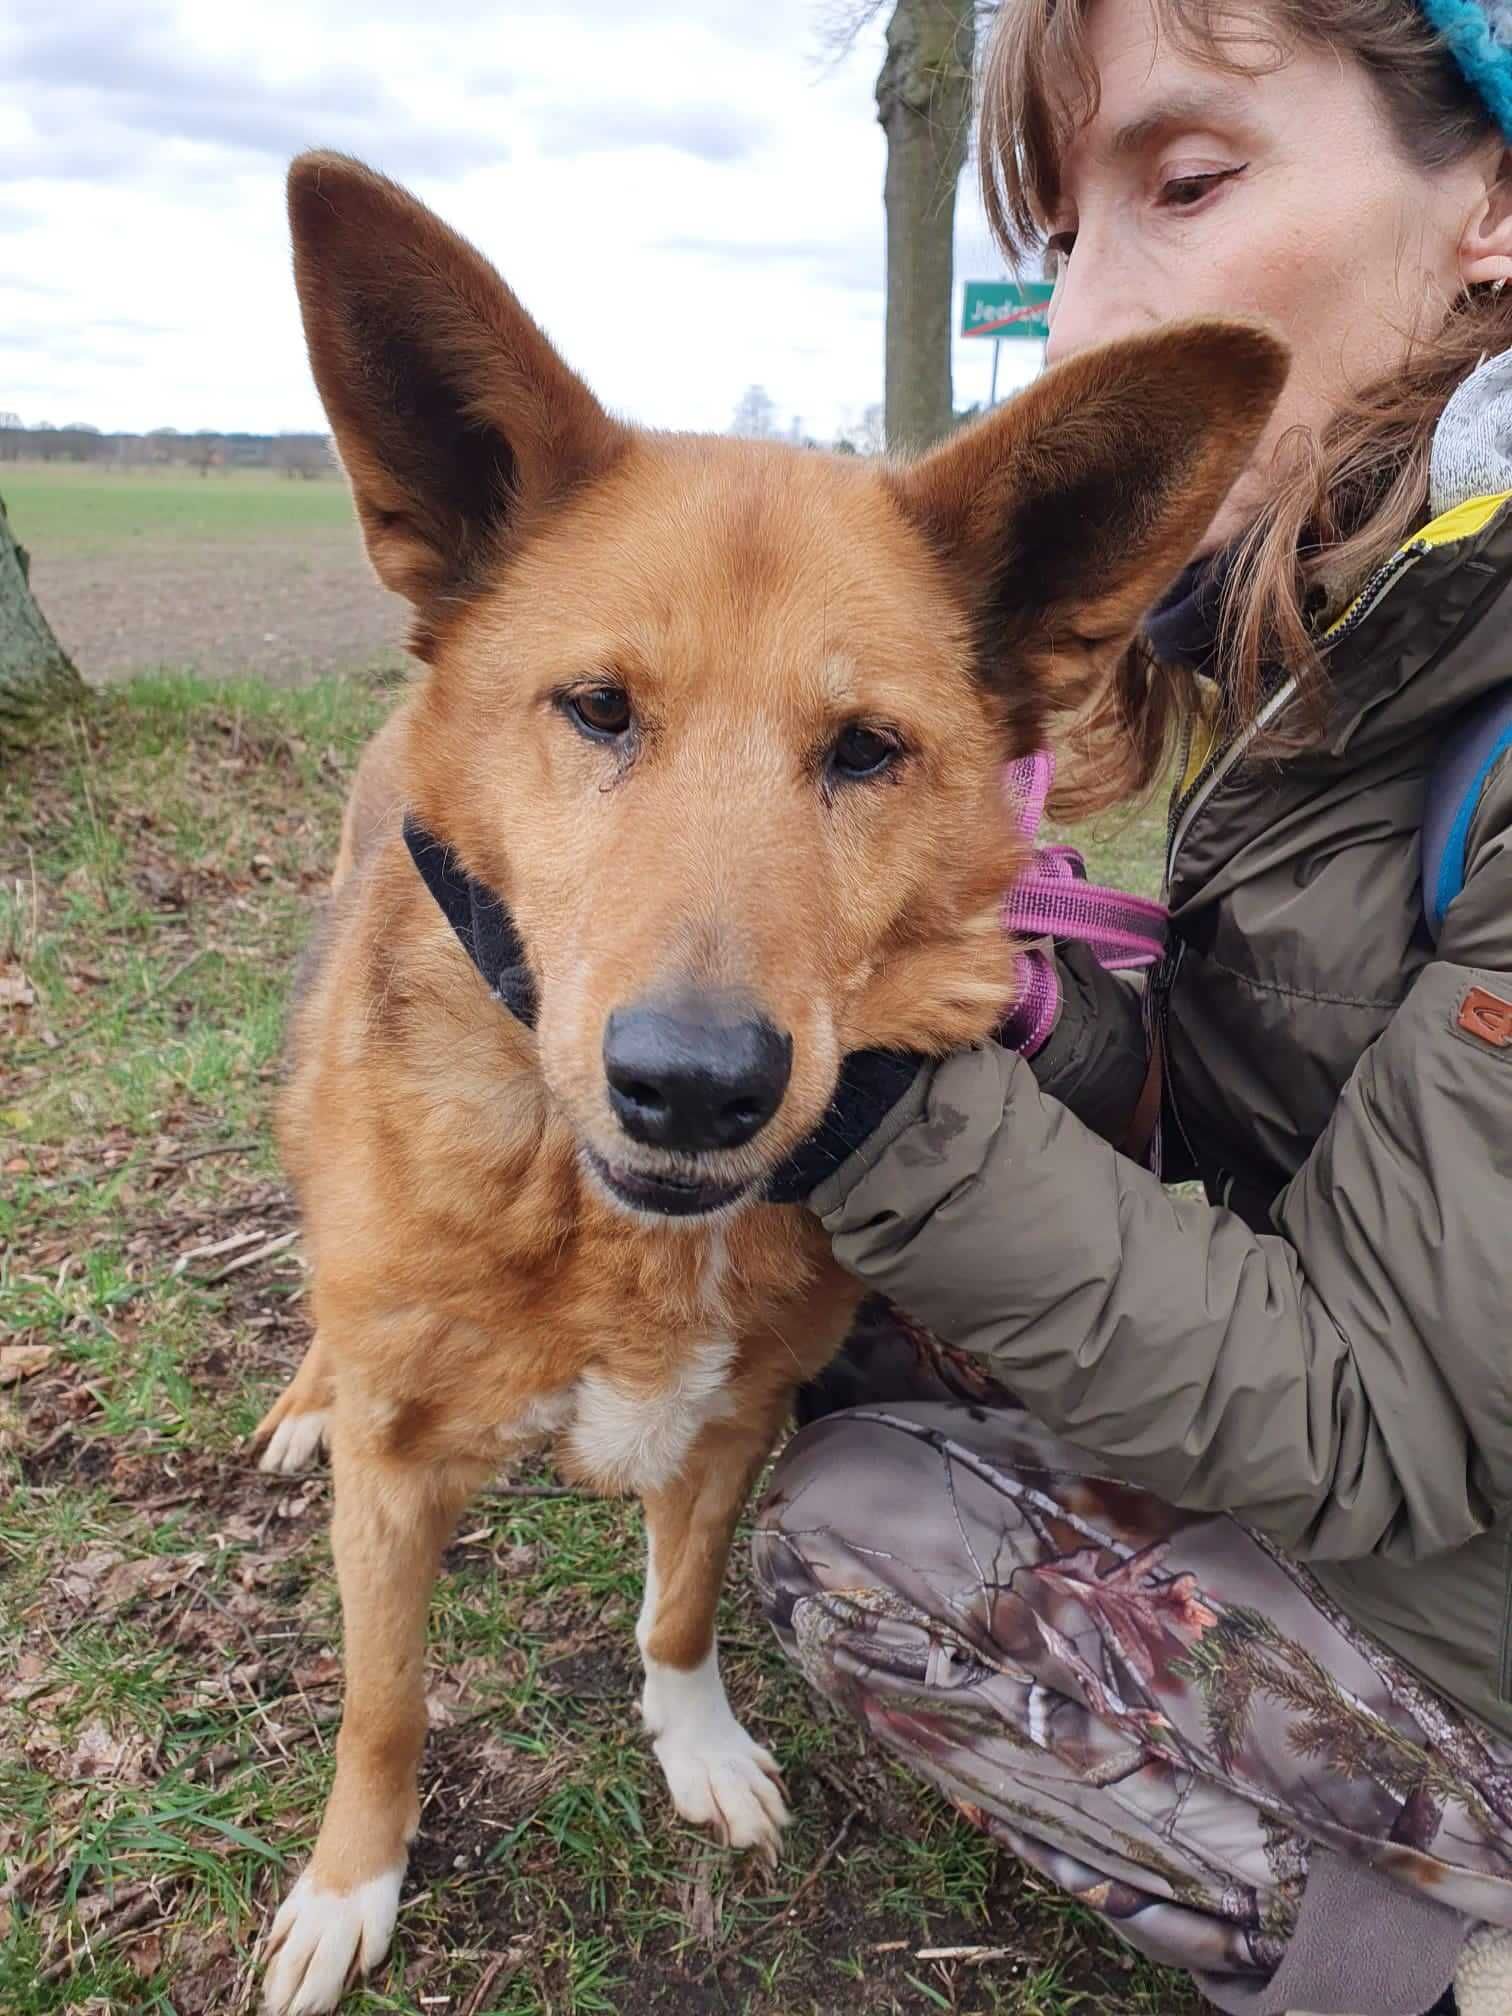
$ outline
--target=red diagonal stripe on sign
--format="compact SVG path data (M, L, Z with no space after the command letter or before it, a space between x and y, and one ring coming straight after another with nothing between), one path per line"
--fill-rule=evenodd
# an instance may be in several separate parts
M1048 303L1036 303L1015 308L992 322L975 325L967 332L970 337L984 335L1015 324L1031 320L1043 319Z

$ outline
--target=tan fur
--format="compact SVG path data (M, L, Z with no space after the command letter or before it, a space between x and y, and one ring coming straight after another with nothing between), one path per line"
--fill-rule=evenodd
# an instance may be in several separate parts
M1021 858L1000 806L1000 763L1036 739L1048 711L1074 706L1192 545L1262 424L1284 368L1276 345L1252 330L1207 326L1100 355L909 472L733 441L642 434L607 419L484 262L400 190L337 156L297 162L290 181L297 267L312 356L377 569L416 604L416 645L432 669L364 756L344 821L330 948L301 1011L280 1134L309 1232L318 1343L262 1434L302 1410L329 1409L349 1682L337 1777L307 1881L337 1897L395 1867L416 1821L426 1600L445 1536L468 1495L527 1438L553 1431L568 1475L607 1489L640 1478L653 1548L656 1602L641 1635L649 1666L690 1674L708 1658L730 1534L796 1387L831 1356L858 1298L808 1214L752 1201L716 1221L664 1222L626 1212L585 1169L584 1148L647 1166L610 1111L600 1050L611 1011L673 987L741 989L794 1044L794 1071L779 1113L749 1145L701 1157L701 1175L755 1183L820 1121L844 1052L868 1045L944 1051L987 1034L1011 997L1014 958L998 926L999 897ZM539 1027L528 1032L490 999L414 870L397 830L405 804L513 908L540 992ZM626 685L642 728L628 761L577 735L552 696L609 677ZM828 787L824 751L850 720L888 724L909 751L887 778ZM1072 534L1104 549L1087 568L1042 543ZM288 1969L269 1986L270 2008L300 2004Z
M333 892L340 892L355 870L383 839L391 839L398 833L404 802L403 765L406 740L406 716L403 708L392 715L367 746L359 763L346 803L332 883Z

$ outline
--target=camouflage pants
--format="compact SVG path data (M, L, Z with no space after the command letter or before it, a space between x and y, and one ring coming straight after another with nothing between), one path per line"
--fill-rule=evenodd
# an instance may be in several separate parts
M813 1686L1047 1879L1092 1907L1150 1959L1190 1969L1224 2009L1356 2009L1364 2016L1427 2009L1447 1985L1467 1918L1512 1926L1512 1749L1462 1715L1340 1615L1305 1571L1228 1518L1187 1514L1101 1476L1019 1411L957 1399L853 1408L816 1421L788 1444L758 1519L754 1547L757 1580L779 1639ZM1291 1948L1315 1858L1376 1889L1368 1925L1330 1925L1332 1944L1357 1942L1358 1960L1329 1960L1387 1988L1322 1986Z

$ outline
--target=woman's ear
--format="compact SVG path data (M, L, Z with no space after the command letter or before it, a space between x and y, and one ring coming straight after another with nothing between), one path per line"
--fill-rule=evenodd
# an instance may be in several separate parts
M1501 149L1494 159L1483 196L1477 202L1462 239L1460 249L1460 277L1466 288L1512 280L1512 150Z

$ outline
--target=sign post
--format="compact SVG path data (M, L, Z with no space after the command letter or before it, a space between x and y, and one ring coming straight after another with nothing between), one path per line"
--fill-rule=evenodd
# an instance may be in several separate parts
M993 341L993 361L990 403L996 404L999 346L1003 340L1047 341L1049 336L1048 307L1054 293L1053 283L1029 281L966 281L964 289L961 335L965 338Z

